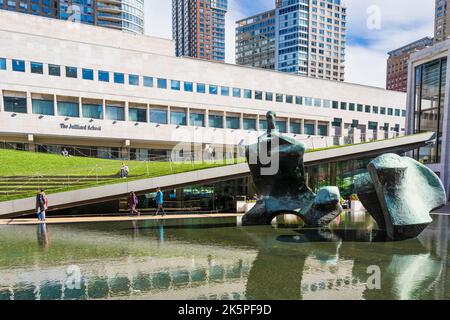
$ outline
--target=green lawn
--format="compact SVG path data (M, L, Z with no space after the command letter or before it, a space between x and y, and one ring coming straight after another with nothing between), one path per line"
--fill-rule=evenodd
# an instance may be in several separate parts
M123 161L80 157L71 157L65 158L59 155L9 150L0 150L0 201L15 199L33 196L38 188L45 188L48 194L102 185L125 182L117 176ZM130 170L128 181L148 178L221 166L233 163L223 161L195 162L159 162L125 161ZM246 160L238 159L238 163Z

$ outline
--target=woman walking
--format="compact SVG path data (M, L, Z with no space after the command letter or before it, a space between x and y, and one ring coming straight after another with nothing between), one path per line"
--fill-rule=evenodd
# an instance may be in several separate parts
M140 214L140 212L136 209L138 202L139 202L137 197L134 191L130 192L129 202L130 208L130 213L131 215L135 215L135 214L139 216Z

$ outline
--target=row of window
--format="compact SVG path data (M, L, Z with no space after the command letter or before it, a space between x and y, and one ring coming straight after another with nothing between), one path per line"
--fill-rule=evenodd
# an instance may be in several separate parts
M267 120L261 119L258 124L256 117L243 117L241 126L241 118L238 116L226 116L215 114L210 114L207 118L204 113L196 112L190 112L188 117L186 110L171 110L169 115L167 109L150 108L149 113L147 113L147 109L131 107L129 107L128 116L128 120L132 122L147 122L159 124L168 124L170 119L170 124L184 126L188 125L192 126L205 127L208 120L208 127L215 128L240 129L253 131L267 129ZM102 104L84 103L81 106L81 116L78 102L62 101L57 101L56 106L56 113L58 116L71 117L75 118L80 117L92 119L102 119L118 121L125 121L125 108L120 106L106 105L105 111ZM4 109L6 112L23 113L27 113L27 99L22 97L16 97L4 96ZM54 100L32 99L32 113L42 115L55 116ZM289 133L315 135L315 123L305 123L302 131L300 120L290 120ZM319 124L317 128L317 135L328 136L328 124ZM278 120L277 125L280 132L288 133L287 120Z
M92 81L96 79L101 82L113 82L117 84L125 84L127 79L128 85L137 86L154 87L155 85L159 89L169 89L174 91L195 92L201 94L219 95L229 97L259 100L262 101L292 104L328 108L370 113L394 116L406 116L406 111L399 108L390 108L335 101L309 97L297 96L286 94L247 89L237 88L185 81L174 80L170 80L162 78L155 78L148 76L142 76L135 74L128 74L98 70L94 71L93 69L81 68L81 78L85 80ZM48 64L48 75L61 77L63 68L67 78L78 78L79 68L76 67ZM20 60L12 59L12 70L18 72L26 72L26 64L24 60ZM36 74L44 74L44 64L39 62L29 62L30 72ZM7 62L5 58L0 58L0 70L7 70Z

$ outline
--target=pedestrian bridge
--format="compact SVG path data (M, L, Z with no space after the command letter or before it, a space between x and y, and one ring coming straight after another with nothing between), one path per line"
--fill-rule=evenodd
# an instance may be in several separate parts
M154 191L158 187L165 189L171 189L180 188L185 186L207 184L250 176L250 172L247 163L237 164L171 175L90 188L53 194L49 195L50 211L84 205L104 202L125 197L132 191L139 193ZM344 161L364 158L391 152L406 152L427 145L434 137L433 132L414 135L385 140L313 151L306 154L304 160L306 166L310 166L339 161ZM33 213L35 209L35 197L23 199L0 202L0 218L8 218Z

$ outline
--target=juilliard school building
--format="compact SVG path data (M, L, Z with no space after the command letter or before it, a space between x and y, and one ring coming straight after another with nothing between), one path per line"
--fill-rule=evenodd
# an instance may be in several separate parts
M235 157L243 145L254 142L267 127L265 115L270 110L276 111L279 130L315 148L389 138L404 134L406 118L406 94L372 87L317 79L234 65L175 57L173 41L168 40L0 10L0 144L21 149L57 152L63 148L69 148L87 156L146 160L153 156L170 156L175 148L181 157L187 152L197 158L203 157L206 150L212 151L211 155Z

